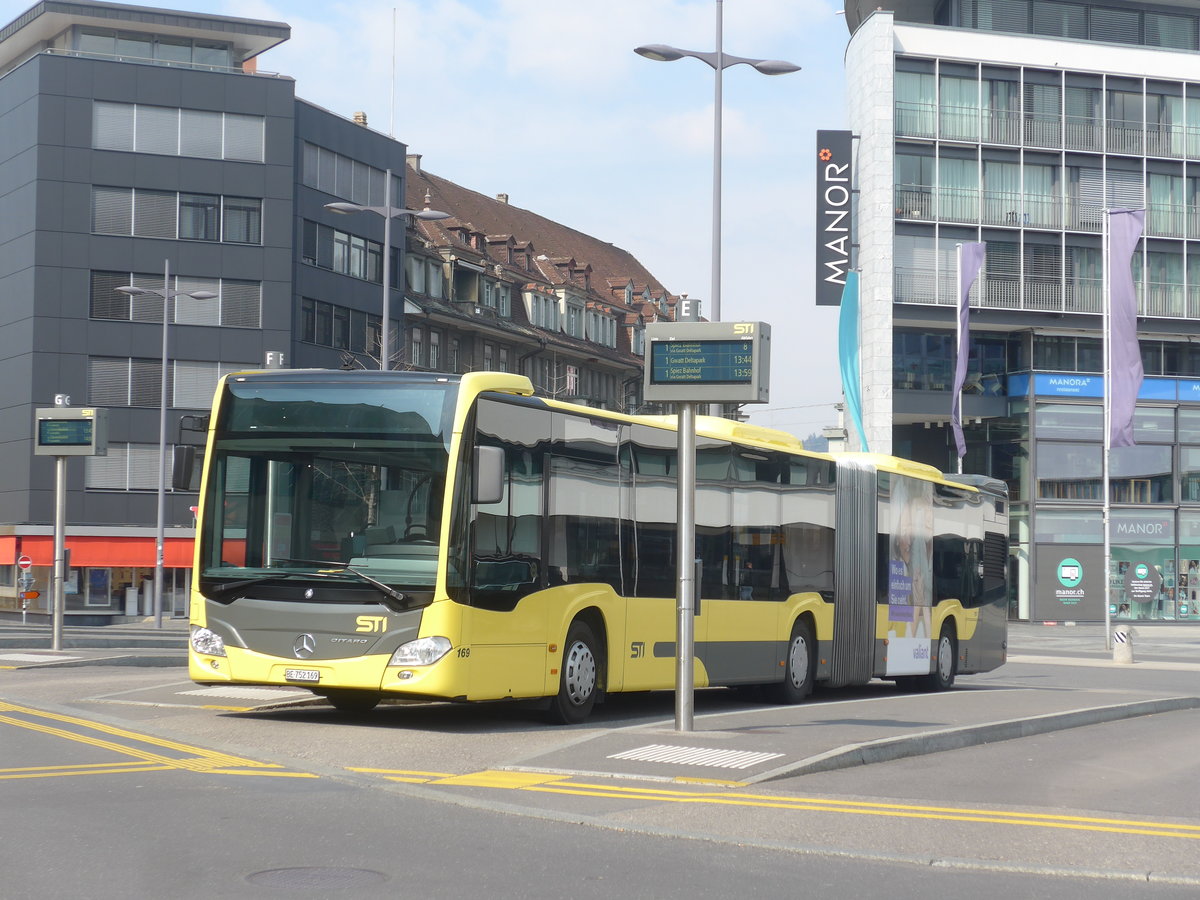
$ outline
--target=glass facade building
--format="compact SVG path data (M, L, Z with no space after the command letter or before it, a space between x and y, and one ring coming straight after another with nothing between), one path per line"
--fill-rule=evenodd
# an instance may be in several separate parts
M1026 0L933 0L892 5L895 11L847 1L848 120L856 136L855 181L860 193L856 226L862 311L864 417L870 450L910 457L952 471L958 467L949 423L955 355L956 244L983 240L987 246L984 266L970 296L970 351L963 401L967 451L962 470L1003 478L1011 489L1012 617L1038 621L1104 621L1106 603L1113 619L1200 622L1200 210L1200 11L1192 4L1030 2ZM1111 566L1103 571L1103 250L1105 209L1145 208L1145 231L1132 260L1145 379L1134 422L1137 446L1110 452ZM1148 573L1149 590L1131 572Z

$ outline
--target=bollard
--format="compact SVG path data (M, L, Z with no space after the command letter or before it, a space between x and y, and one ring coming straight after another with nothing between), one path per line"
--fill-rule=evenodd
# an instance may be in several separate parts
M1121 627L1113 631L1113 663L1133 664L1133 629L1128 627Z

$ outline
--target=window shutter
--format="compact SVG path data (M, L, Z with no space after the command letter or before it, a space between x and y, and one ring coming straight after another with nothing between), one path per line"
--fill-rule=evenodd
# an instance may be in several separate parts
M102 234L130 235L132 228L132 190L127 188L93 187L92 198L92 232Z
M85 456L85 485L86 489L111 490L125 490L127 483L127 445L109 442L107 456Z
M160 295L163 288L163 279L161 275L135 273L132 278L132 285L143 289L160 292L159 294L146 294L131 296L131 320L139 322L162 323L163 300Z
M88 357L88 403L95 406L106 407L123 407L129 405L129 360L122 358Z
M216 112L182 109L180 136L180 155L214 159L220 159L222 155L222 113Z
M179 109L173 108L143 105L136 106L135 119L135 150L141 153L179 155Z
M134 147L134 108L132 104L95 101L93 105L93 148L98 149L125 151L132 151Z
M142 359L130 359L129 364L130 380L129 405L137 407L158 408L161 401L161 364L160 360ZM171 396L170 378L168 376L167 397Z
M178 360L174 362L174 394L172 406L177 408L204 409L211 408L218 377L218 365L214 362L206 362Z
M159 453L157 445L129 444L128 449L128 479L127 490L156 490L159 482ZM169 445L166 452L171 453Z
M1137 44L1140 38L1139 15L1137 10L1092 6L1089 10L1091 40L1114 43Z
M131 297L116 290L117 287L130 285L130 275L126 273L91 271L91 277L89 313L91 318L129 321L130 317Z
M134 235L142 237L175 238L177 233L176 226L178 199L174 192L156 191L137 189L134 195Z
M224 159L262 162L264 157L264 117L226 113L224 120ZM312 145L305 145L305 168L307 173L308 165L308 148ZM315 165L312 172L315 176Z
M261 328L261 297L262 289L261 282L226 279L221 281L221 297L220 324L229 327Z
M217 280L180 277L177 281L176 290L186 293L203 291L219 295L209 299L200 299L179 295L175 297L173 302L174 322L178 324L199 325L219 325L219 311L220 305L219 294L220 286Z

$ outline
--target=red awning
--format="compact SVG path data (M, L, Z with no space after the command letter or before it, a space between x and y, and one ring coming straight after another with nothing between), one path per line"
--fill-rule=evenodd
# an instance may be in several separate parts
M70 551L70 564L74 567L155 567L155 539L151 537L120 537L76 536L66 535L65 544ZM54 562L54 540L51 535L20 536L19 552L30 556L35 566L52 566ZM194 543L192 539L167 538L164 545L164 567L185 568L192 566ZM15 550L5 557L3 540L15 541L19 538L0 537L0 560L7 558L17 559Z

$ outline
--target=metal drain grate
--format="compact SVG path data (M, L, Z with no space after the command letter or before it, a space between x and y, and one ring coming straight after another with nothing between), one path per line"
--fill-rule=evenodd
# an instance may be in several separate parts
M653 744L609 756L610 759L619 759L737 769L745 769L760 763L781 757L784 754L760 752L720 750L705 748Z
M385 882L388 876L376 871L344 867L297 867L261 871L247 876L246 880L253 884L267 887L300 890L321 890L355 888L363 888Z

